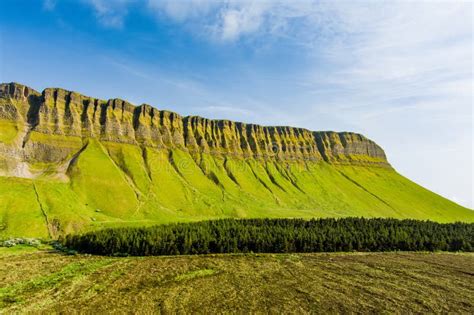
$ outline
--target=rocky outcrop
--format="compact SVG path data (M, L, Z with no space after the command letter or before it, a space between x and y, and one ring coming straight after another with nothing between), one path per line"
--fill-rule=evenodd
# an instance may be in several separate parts
M15 156L20 160L43 162L52 162L64 160L79 150L83 139L94 138L104 141L131 144L160 149L173 148L180 148L194 154L207 153L215 155L243 158L318 161L322 160L332 163L350 163L389 166L384 152L377 144L361 135L347 132L313 132L302 128L282 127L268 127L225 120L213 120L195 116L182 117L176 113L158 109L146 104L135 106L121 99L113 99L105 101L58 88L47 88L41 93L23 85L15 83L0 84L0 119L17 127L18 135L13 143L0 143L0 154Z
M314 132L314 136L320 153L326 161L336 161L342 159L347 159L353 162L357 162L359 160L365 160L368 162L374 162L387 163L386 156L382 148L372 141L359 134L347 132Z

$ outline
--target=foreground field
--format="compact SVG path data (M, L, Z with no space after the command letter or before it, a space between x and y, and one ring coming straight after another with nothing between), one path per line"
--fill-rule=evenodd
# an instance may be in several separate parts
M139 312L227 312L231 311L244 312L257 311L274 312L314 312L318 313L337 312L451 312L474 313L474 254L430 253L367 253L345 254L298 254L220 255L132 258L116 258L93 256L67 256L46 250L40 251L19 247L11 249L0 248L0 313L23 312L70 312L74 310L97 313L113 313L118 311Z

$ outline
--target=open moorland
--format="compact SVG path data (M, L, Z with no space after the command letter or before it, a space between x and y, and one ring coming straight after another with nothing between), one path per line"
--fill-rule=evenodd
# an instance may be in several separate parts
M68 256L48 248L40 250L31 247L17 246L12 248L0 248L0 313L25 312L73 312L114 313L122 311L131 312L220 312L320 313L351 312L359 313L376 312L404 313L411 312L439 312L474 313L474 254L442 253L382 253L254 254L144 257L112 257L77 255Z

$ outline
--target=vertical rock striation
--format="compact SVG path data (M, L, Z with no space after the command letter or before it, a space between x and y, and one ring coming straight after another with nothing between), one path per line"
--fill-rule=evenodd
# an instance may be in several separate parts
M101 100L58 88L47 88L41 93L23 85L15 83L0 84L0 120L17 128L17 137L10 143L3 141L0 145L4 164L13 157L22 162L57 162L66 160L80 149L84 140L90 138L95 138L101 141L124 143L159 149L183 149L195 155L206 153L216 156L241 158L272 159L287 161L325 161L331 163L368 164L372 165L389 166L384 152L377 144L361 135L347 132L313 132L302 128L282 127L268 127L225 120L213 120L195 116L183 117L176 113L158 109L146 104L135 106L126 101L119 99Z

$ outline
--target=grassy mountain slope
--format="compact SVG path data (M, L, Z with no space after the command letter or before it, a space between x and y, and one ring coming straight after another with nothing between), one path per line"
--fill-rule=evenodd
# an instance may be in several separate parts
M427 219L443 222L461 221L474 222L474 212L437 195L410 181L389 168L340 165L331 165L325 162L311 164L291 163L284 165L270 161L220 159L204 155L195 160L188 152L147 149L147 164L139 147L126 145L103 143L92 139L70 165L68 171L70 182L55 181L49 178L23 179L8 177L0 177L0 212L1 226L0 237L23 235L41 237L55 236L73 231L134 224L145 225L159 223L229 217L340 217L353 216Z

